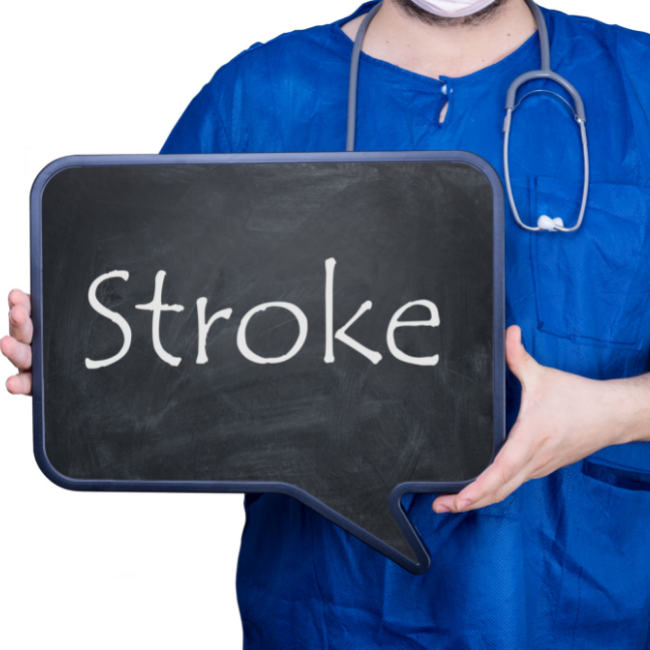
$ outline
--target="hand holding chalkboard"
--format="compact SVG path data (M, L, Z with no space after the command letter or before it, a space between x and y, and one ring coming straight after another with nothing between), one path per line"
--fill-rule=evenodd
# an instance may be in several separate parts
M414 573L427 570L430 557L399 504L403 493L456 491L486 468L504 438L503 377L503 205L498 177L484 161L467 153L404 153L111 157L63 159L41 173L32 193L35 453L41 469L55 482L71 489L278 492L294 496Z
M18 374L8 378L6 385L8 391L13 394L20 395L30 395L32 391L32 354L31 345L33 333L33 325L31 319L31 300L29 295L15 288L8 296L9 308L9 336L3 337L0 341L0 352L19 370Z

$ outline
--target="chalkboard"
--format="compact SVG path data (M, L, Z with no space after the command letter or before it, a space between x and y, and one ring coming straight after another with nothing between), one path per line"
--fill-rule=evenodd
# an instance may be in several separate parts
M35 456L43 472L58 485L77 490L279 492L295 497L415 574L427 571L431 559L399 502L406 492L456 492L485 469L504 440L504 286L503 198L498 176L484 160L464 152L69 157L54 162L38 176L32 192L32 289L34 304L34 410Z

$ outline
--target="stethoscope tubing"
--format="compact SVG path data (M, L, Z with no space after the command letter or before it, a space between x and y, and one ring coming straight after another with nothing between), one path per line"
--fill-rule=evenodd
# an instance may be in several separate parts
M349 84L348 107L347 133L346 152L355 152L356 128L357 102L358 90L358 77L360 56L363 42L368 26L381 7L383 0L381 1L367 13L358 30L354 43L351 61Z
M533 0L525 0L532 12L537 24L540 43L541 61L541 69L530 71L521 75L513 81L508 90L506 98L506 116L504 122L504 146L503 151L504 173L508 198L515 219L518 225L527 231L538 232L543 230L569 233L578 230L582 224L587 205L590 173L588 143L586 131L586 114L583 101L577 89L568 81L551 69L550 52L550 42L547 25L541 10ZM523 100L516 104L517 92L522 85L536 79L547 79L562 86L572 99L574 117L580 128L584 165L584 180L582 201L578 219L573 227L568 228L548 220L552 225L532 227L524 224L520 217L513 194L510 175L509 154L510 134L513 114ZM346 152L355 152L359 64L363 41L370 23L381 7L382 2L378 2L366 15L359 28L355 40L351 60L349 86Z

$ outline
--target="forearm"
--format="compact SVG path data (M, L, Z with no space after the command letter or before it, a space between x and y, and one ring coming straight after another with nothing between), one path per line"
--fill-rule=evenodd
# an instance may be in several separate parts
M644 441L650 442L650 373L638 377L605 381L608 391L607 397L614 415L614 419L617 428L615 444Z

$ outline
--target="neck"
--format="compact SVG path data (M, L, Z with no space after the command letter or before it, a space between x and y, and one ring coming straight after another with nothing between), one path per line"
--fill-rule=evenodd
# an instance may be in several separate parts
M363 51L368 55L421 75L437 78L441 76L456 77L465 76L498 62L519 48L536 30L535 20L524 0L509 0L495 10L486 20L466 23L461 21L429 22L405 10L397 0L384 0L381 8L373 20L364 40ZM343 30L350 39L354 40L363 16L343 25Z

